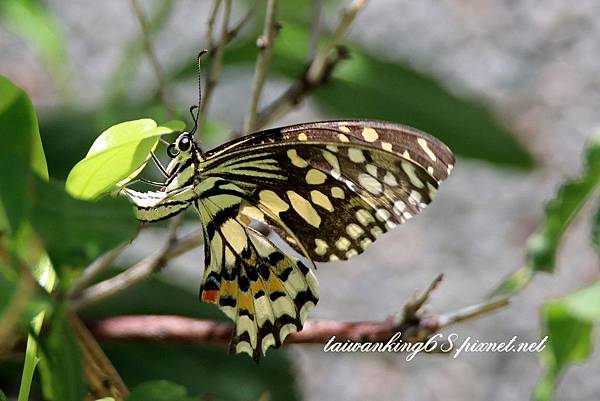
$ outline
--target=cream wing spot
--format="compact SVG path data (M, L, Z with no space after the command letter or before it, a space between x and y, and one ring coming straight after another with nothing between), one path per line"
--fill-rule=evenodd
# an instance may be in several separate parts
M259 195L260 203L269 209L276 214L289 210L289 204L283 200L274 192L270 190L262 190Z
M334 208L330 200L326 195L319 191L315 190L314 190L309 194L311 194L311 198L312 202L330 212L334 212Z
M366 161L365 157L361 149L351 148L348 151L348 155L350 160L355 163L362 163Z
M388 142L382 142L381 145L382 149L389 152L392 152L392 144Z
M372 142L376 141L379 137L379 136L376 130L372 128L364 128L361 134L362 134L363 138L368 142Z
M379 209L376 211L376 215L377 219L383 222L387 221L390 217L390 213L385 209Z
M306 141L308 138L306 134L306 133L303 132L298 135L298 140L302 141Z
M345 194L342 188L335 186L331 188L331 191L332 197L339 199L343 199L345 198Z
M334 261L338 261L340 260L338 256L334 254L331 254L329 258L329 261L334 262Z
M329 246L324 240L317 238L314 241L316 246L315 249L315 253L318 255L325 255Z
M342 134L338 134L338 138L340 141L341 142L350 142L350 141L346 135Z
M339 127L338 127L340 131L346 133L350 133L351 131L347 126L343 125L339 125Z
M341 176L341 172L339 162L337 156L336 157L333 153L324 150L322 153L325 159L332 168L333 169L332 174L333 177L337 179Z
M429 147L427 142L426 140L422 138L418 138L417 141L419 145L431 160L435 162L437 159L436 155L433 152Z
M366 190L372 194L377 195L382 193L383 189L382 184L375 178L369 174L361 173L358 177L359 182Z
M356 219L359 221L361 225L366 226L370 224L371 223L375 222L375 220L371 213L368 210L364 209L359 209L355 214Z
M378 173L378 167L373 164L367 164L366 167L367 172L372 175L372 176L377 177Z
M374 227L373 227L370 231L373 237L376 238L377 238L383 234L383 230L378 226Z
M391 172L387 172L383 179L385 184L386 184L393 187L396 186L398 186L398 183L396 178Z
M296 149L290 149L287 151L287 155L290 160L294 166L301 168L304 168L308 166L308 162L300 157L297 153Z
M244 205L240 210L240 214L241 214L255 220L263 222L265 221L264 214L264 213L257 208L253 206Z
M351 243L348 239L344 237L340 237L336 242L335 244L336 248L342 251L346 251L350 247Z
M326 149L327 149L332 152L335 153L339 152L338 151L338 148L336 146L332 145L326 145Z
M355 249L349 249L346 253L346 258L348 259L359 254L358 253Z
M364 238L360 241L360 245L364 251L372 242L373 241L369 238Z
M233 219L229 219L222 225L220 229L224 236L234 249L236 253L240 254L244 250L248 243L248 239L246 235L243 227L240 223Z
M418 178L416 174L414 165L408 162L402 160L401 165L402 169L408 177L411 184L418 188L424 188L424 185L422 181Z
M321 222L321 218L315 209L308 200L305 199L297 193L293 191L286 191L291 204L296 213L302 217L306 222L315 227L318 228Z
M350 223L346 228L346 231L349 236L354 239L357 239L364 234L364 230L358 225L354 223Z
M326 180L327 177L326 174L319 170L315 169L310 169L307 173L305 179L308 184L312 185L316 185L323 184Z

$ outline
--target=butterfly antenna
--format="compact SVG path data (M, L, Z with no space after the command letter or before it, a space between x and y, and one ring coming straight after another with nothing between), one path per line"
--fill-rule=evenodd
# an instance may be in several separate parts
M208 49L204 49L199 52L197 57L198 75L198 101L197 105L190 107L190 111L192 118L194 122L194 126L190 132L191 135L194 135L197 130L200 116L200 112L202 103L202 93L201 74L201 70L200 61L202 56L208 52Z

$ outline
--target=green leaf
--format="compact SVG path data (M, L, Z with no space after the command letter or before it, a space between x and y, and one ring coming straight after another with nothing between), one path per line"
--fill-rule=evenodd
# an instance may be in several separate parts
M0 401L8 401L7 397L6 396L2 390L0 388Z
M13 234L17 233L22 221L25 211L28 185L30 185L31 170L43 177L48 177L47 167L39 133L37 120L33 106L25 92L0 75L0 205L6 217L7 226Z
M592 193L600 186L600 131L594 135L587 148L585 153L583 170L578 177L565 181L560 187L556 195L546 203L544 219L535 232L527 241L527 254L524 266L503 281L498 288L494 291L493 295L504 295L516 293L526 286L538 271L554 272L557 251L564 234Z
M600 131L593 138L586 151L584 168L579 177L567 181L560 187L556 196L547 203L545 209L545 220L528 242L528 262L534 270L552 272L554 268L557 249L563 235L581 208L600 183Z
M598 254L600 255L600 209L599 207L597 211L596 211L592 225L592 230L591 235L592 243Z
M155 149L161 135L165 135L184 128L184 122L175 121L159 126L151 119L141 119L117 124L104 131L94 142L85 158L75 165L67 177L66 187L69 193L78 198L85 199L93 199L113 189L117 183L135 178L134 172L139 172L149 159L151 151Z
M107 198L94 202L85 201L72 198L59 183L52 182L47 183L37 179L34 186L34 198L32 206L30 219L36 231L44 241L49 255L59 275L66 266L76 267L87 263L102 253L133 237L137 230L137 226L131 205L124 198Z
M84 400L87 390L84 380L83 366L78 342L68 320L67 313L64 308L57 308L51 318L49 332L41 337L41 341L44 352L40 364L43 388L45 397L49 398L53 401L71 400L75 401Z
M593 350L593 326L600 321L600 280L590 286L567 296L546 303L542 309L544 328L544 335L548 335L548 343L541 356L541 360L544 372L538 383L533 398L537 401L548 401L552 399L552 394L561 374L569 364L580 363L588 359Z
M177 384L164 380L158 380L140 384L133 389L126 401L194 401L194 398L188 397L186 388Z

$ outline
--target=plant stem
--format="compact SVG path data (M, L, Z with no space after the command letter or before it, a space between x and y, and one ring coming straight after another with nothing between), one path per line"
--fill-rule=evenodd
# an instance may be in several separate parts
M244 133L249 133L255 129L258 106L265 80L271 56L273 44L278 29L276 20L277 4L277 0L267 0L267 8L263 33L257 40L257 44L259 51L255 67L254 77L248 112L246 118L244 128Z

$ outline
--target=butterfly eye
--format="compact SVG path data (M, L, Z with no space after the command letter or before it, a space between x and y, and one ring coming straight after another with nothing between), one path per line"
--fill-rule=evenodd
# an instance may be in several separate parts
M167 147L167 155L168 153L169 157L174 158L179 154L179 149L175 146L174 142Z
M189 137L188 136L184 136L179 140L178 145L178 149L184 152L190 149L191 143L191 141Z

